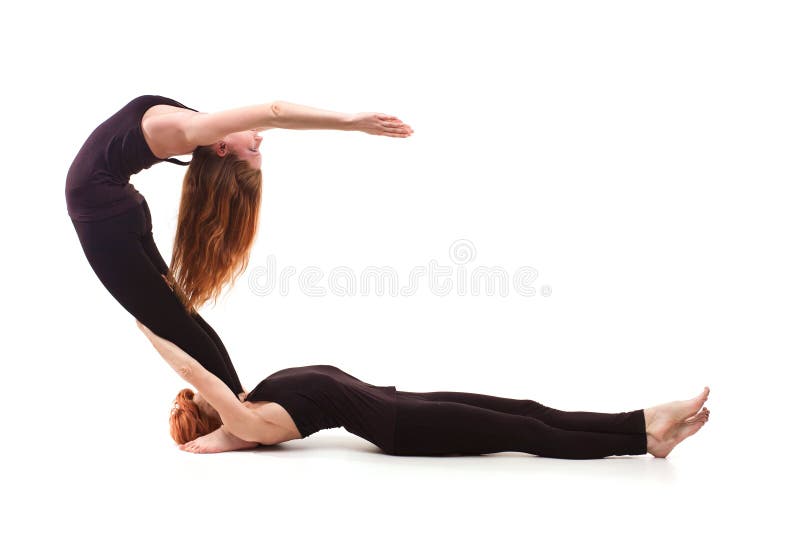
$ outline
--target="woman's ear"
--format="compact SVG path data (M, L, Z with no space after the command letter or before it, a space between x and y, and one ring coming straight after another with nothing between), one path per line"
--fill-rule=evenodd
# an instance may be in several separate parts
M220 141L215 144L214 148L215 152L218 156L223 157L227 155L229 151L227 144L223 141Z

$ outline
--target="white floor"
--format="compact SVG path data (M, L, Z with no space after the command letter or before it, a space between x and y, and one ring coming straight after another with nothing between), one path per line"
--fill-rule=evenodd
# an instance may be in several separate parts
M734 529L786 532L795 524L793 481L797 474L797 462L792 451L772 442L781 438L774 431L738 436L736 416L722 414L665 460L645 456L576 461L542 458L512 452L474 457L416 458L386 456L369 443L338 429L324 431L301 441L252 451L213 455L193 455L177 450L165 435L127 434L109 427L90 433L30 443L9 456L3 479L8 489L4 499L3 520L16 527L5 532L167 532L300 531L399 532L584 532L724 532ZM101 435L111 439L111 443L91 443Z

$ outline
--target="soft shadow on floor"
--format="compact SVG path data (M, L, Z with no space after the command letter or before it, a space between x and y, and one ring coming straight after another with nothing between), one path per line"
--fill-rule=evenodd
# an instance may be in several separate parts
M671 482L675 476L675 466L667 459L654 458L650 455L632 456L618 456L589 460L572 460L548 458L517 452L509 452L472 456L447 455L443 456L395 456L386 454L369 442L350 436L312 436L307 438L235 453L267 458L278 457L286 461L304 461L308 459L323 456L347 457L349 461L373 463L378 462L389 465L396 465L404 469L412 466L419 470L437 470L444 466L466 470L521 473L521 471L542 474L549 474L640 479L644 478L661 482Z

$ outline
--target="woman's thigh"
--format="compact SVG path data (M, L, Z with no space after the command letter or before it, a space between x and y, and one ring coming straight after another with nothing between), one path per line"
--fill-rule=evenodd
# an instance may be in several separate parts
M76 223L76 229L90 265L106 289L128 312L158 335L173 342L197 360L208 370L217 376L237 393L242 389L214 340L198 322L185 309L161 276L162 272L144 245L150 234L143 209L139 208L108 220L89 223Z
M189 315L213 342L217 348L221 356L223 364L232 380L232 383L237 392L243 390L239 379L226 348L216 332L203 318L199 313L194 312ZM146 232L142 239L142 243L143 249L160 274L165 275L168 273L168 266L159 251L154 241L150 217L150 213L145 201L144 205L147 221Z

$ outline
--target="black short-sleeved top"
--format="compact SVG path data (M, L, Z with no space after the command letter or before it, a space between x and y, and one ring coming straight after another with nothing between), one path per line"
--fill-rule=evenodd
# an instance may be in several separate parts
M341 427L373 443L388 453L393 453L396 415L396 388L392 386L376 386L362 381L331 365L313 365L285 369L272 374L262 381L247 396L247 401L270 401L278 403L289 413L303 438L322 429Z
M77 222L100 220L119 214L141 203L144 198L129 182L131 176L161 161L177 162L170 157L165 160L155 157L146 142L141 127L142 117L149 108L160 103L194 110L172 99L155 95L143 95L134 99L97 127L85 142L72 163L67 175L65 191L68 215Z

